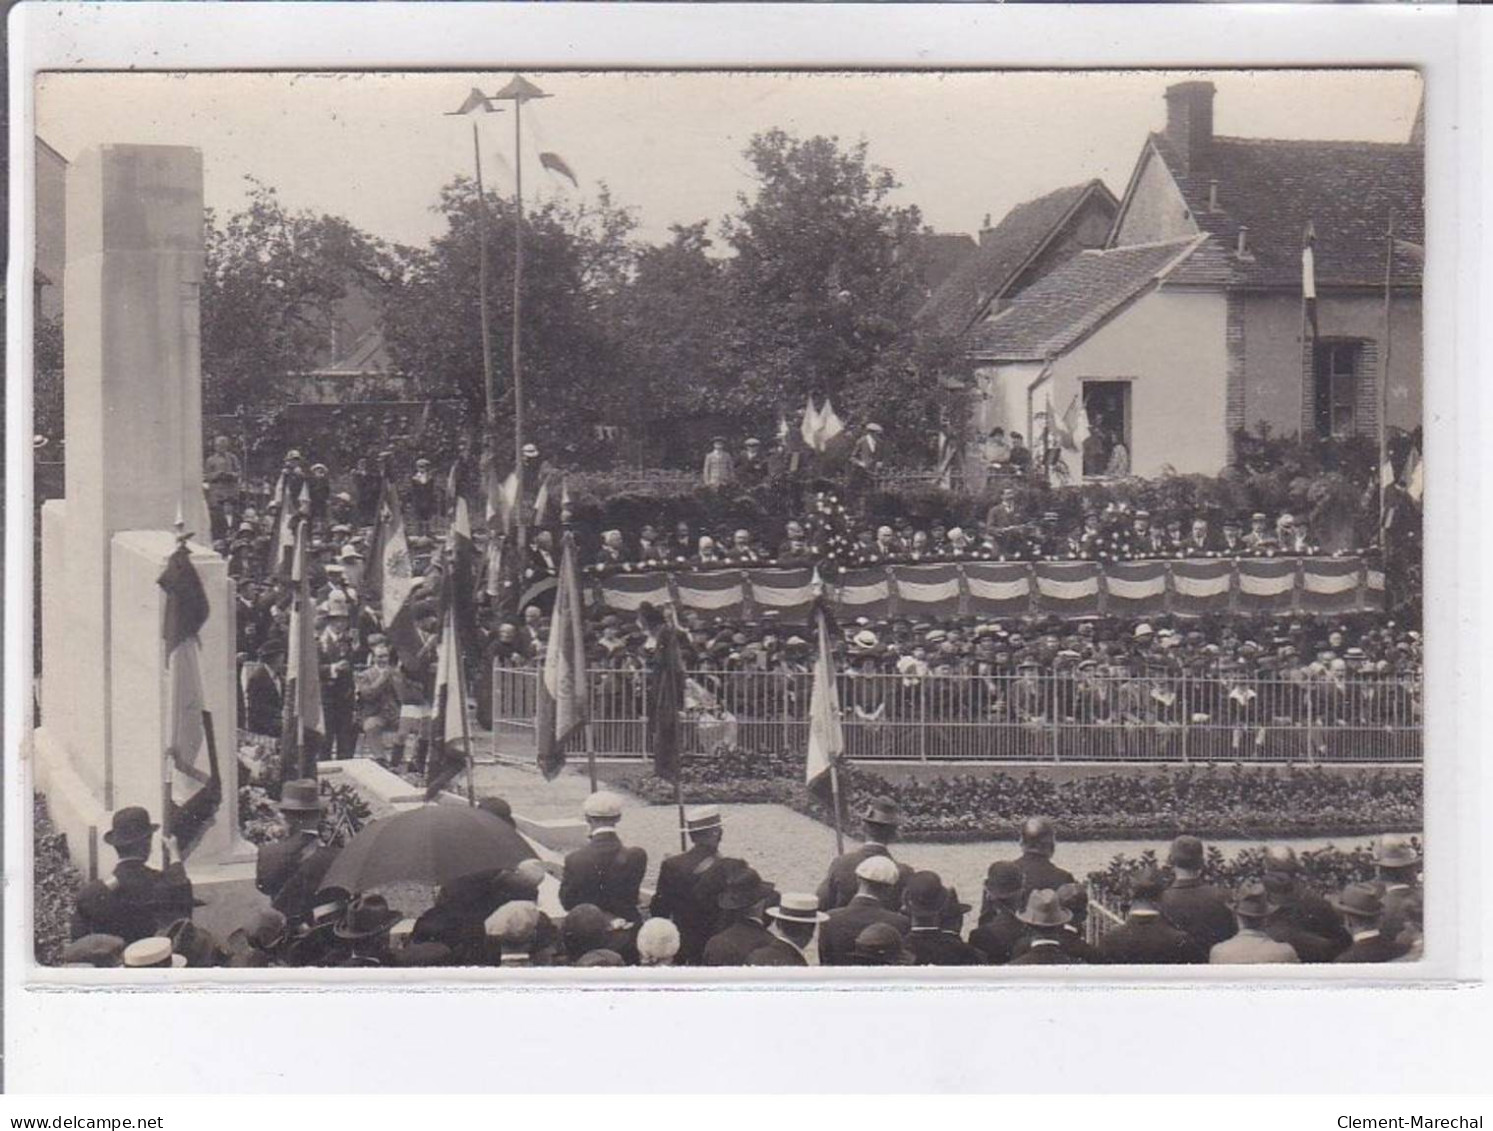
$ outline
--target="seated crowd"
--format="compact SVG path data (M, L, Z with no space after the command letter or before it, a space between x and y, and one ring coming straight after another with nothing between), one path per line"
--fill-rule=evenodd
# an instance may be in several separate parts
M1051 821L1038 817L1022 824L1018 855L989 864L977 909L934 871L916 869L892 854L900 818L893 802L874 798L863 811L864 844L830 862L817 891L781 891L745 859L724 855L725 822L715 806L696 807L684 816L690 849L663 860L651 893L644 891L648 853L621 840L622 801L610 792L592 793L582 809L591 837L558 867L531 858L499 871L457 876L439 889L431 907L407 917L379 891L353 892L321 885L338 853L316 839L317 783L287 782L281 804L289 826L286 839L260 847L257 883L267 905L222 939L194 923L191 885L178 863L160 871L148 866L157 829L143 809L120 809L106 840L120 857L112 878L89 883L78 894L65 964L100 967L330 967L925 966L1371 963L1418 960L1422 950L1421 858L1410 838L1385 834L1375 843L1376 878L1323 895L1304 882L1294 851L1281 845L1265 850L1261 874L1226 892L1203 881L1204 844L1190 835L1172 842L1166 872L1150 869L1133 876L1123 920L1089 928L1087 888L1054 861L1058 840ZM506 801L490 797L481 804L495 821L514 821ZM558 872L558 906L540 895L550 873Z

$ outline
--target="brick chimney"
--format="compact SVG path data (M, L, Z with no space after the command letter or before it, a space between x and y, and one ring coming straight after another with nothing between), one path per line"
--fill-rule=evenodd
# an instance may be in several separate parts
M1182 174L1191 177L1206 173L1210 167L1213 136L1213 105L1216 87L1210 81L1189 81L1172 85L1166 89L1167 115L1166 136L1180 159Z

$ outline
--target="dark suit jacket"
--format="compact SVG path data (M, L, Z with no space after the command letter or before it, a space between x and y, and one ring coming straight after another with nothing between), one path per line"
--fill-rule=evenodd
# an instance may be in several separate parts
M1347 949L1351 944L1351 937L1337 913L1325 899L1301 885L1298 881L1294 895L1283 904L1278 917L1301 930L1325 939L1334 950L1334 955Z
M121 860L109 878L89 882L80 889L76 898L70 934L75 939L94 933L114 935L129 943L152 936L178 918L191 918L194 904L191 883L180 863L173 863L165 872L152 868L138 860Z
M770 934L767 941L749 953L748 957L768 950L786 961L772 964L798 966L808 966L807 960L801 951L790 943Z
M1407 948L1385 937L1379 932L1368 937L1354 940L1351 945L1333 960L1338 963L1381 963L1393 961L1406 953Z
M1234 915L1219 890L1196 879L1176 880L1162 896L1161 907L1163 915L1167 921L1190 936L1205 955L1216 944L1235 935Z
M566 910L589 903L633 923L640 923L639 891L647 866L647 854L643 849L623 845L615 834L594 836L587 845L566 856L560 890L560 902Z
M1023 953L1012 959L1009 965L1050 965L1081 964L1081 960L1065 949L1060 941L1055 945L1029 946Z
M679 931L681 943L676 965L697 965L720 917L717 901L735 862L702 845L694 845L685 853L666 858L661 865L655 893L650 905L650 916L672 919Z
M1023 906L1032 890L1049 889L1054 891L1062 885L1076 882L1074 876L1067 871L1053 864L1050 858L1034 852L1025 852L1014 862L1022 874L1023 888L1020 899Z
M1008 963L1016 953L1018 944L1027 936L1028 928L1009 909L999 908L991 919L971 932L968 942L983 954L986 964L999 965Z
M1281 919L1271 922L1265 931L1272 939L1292 945L1302 963L1323 963L1332 962L1340 950L1335 943L1303 930L1288 920Z
M1085 939L1081 930L1076 930L1069 924L1063 928L1059 936L1061 949L1076 963L1093 964L1100 962L1097 952ZM1013 952L1013 963L1031 950L1032 936L1028 933L1018 941ZM1037 961L1050 961L1045 959Z
M1384 912L1381 927L1381 933L1386 939L1394 940L1398 938L1405 925L1407 908L1420 893L1420 888L1396 883L1393 887L1386 886L1382 896Z
M821 910L828 911L847 906L858 889L858 881L855 875L855 868L864 860L875 855L891 857L886 846L868 843L835 859L817 892ZM891 898L897 907L901 906L903 885L913 871L909 866L899 862L897 866L899 874L899 881Z
M244 682L244 725L247 730L262 735L279 736L282 728L283 685L277 685L269 670L261 663L257 663Z
M286 916L288 922L294 923L306 920L316 905L316 895L321 890L323 879L338 855L339 849L318 845L303 855L299 855L288 863L282 860L278 864L274 858L267 864L262 857L256 870L284 868L286 877L276 891L260 885L259 890L271 896L272 906ZM294 853L296 846L291 846L290 851ZM259 886L258 874L255 886Z
M872 924L881 923L889 924L905 937L911 928L907 917L886 908L873 896L857 895L844 907L830 912L828 920L821 925L819 932L819 949L821 965L852 965L857 963L852 954L855 941L860 932Z
M919 929L909 931L905 941L915 960L913 965L939 965L962 966L984 964L982 953L953 933L941 930Z
M745 965L748 955L775 939L764 926L755 920L739 919L708 939L703 952L702 965L716 967Z
M1101 962L1108 964L1182 964L1207 962L1206 952L1200 952L1190 936L1168 923L1158 914L1139 916L1132 913L1122 925L1106 933L1099 941L1097 949Z

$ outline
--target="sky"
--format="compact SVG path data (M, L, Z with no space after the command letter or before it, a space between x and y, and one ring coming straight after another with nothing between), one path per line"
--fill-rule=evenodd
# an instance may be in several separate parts
M1422 89L1414 71L1306 71L1242 72L961 72L919 73L749 72L526 72L553 97L524 106L524 196L531 201L557 194L594 199L600 182L639 220L638 238L661 243L672 225L721 219L753 185L742 151L753 134L772 127L868 143L870 159L893 170L901 182L895 201L916 204L935 231L977 233L987 213L996 220L1021 201L1098 176L1121 195L1146 134L1165 125L1164 89L1173 82L1205 76L1216 84L1215 129L1221 136L1406 141ZM99 143L186 144L203 149L206 204L222 212L242 206L246 175L272 185L289 206L340 215L376 237L421 245L441 229L431 207L442 185L473 170L472 118L448 116L475 86L490 95L511 77L507 72L150 74L70 72L37 77L37 133L67 158ZM509 194L513 189L513 113L480 116L479 126L486 183ZM539 150L557 152L577 174L581 189L538 167Z

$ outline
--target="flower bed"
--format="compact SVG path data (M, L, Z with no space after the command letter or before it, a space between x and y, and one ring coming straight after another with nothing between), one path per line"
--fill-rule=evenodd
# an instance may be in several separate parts
M70 920L77 892L84 879L72 863L67 850L65 836L57 832L51 821L45 798L41 793L33 793L34 850L33 855L33 937L36 962L51 966L60 965L64 946L70 934Z
M1370 842L1346 850L1333 845L1299 853L1300 876L1309 887L1319 892L1334 892L1353 882L1372 880L1376 873ZM1091 898L1116 914L1121 914L1130 903L1132 878L1143 868L1160 870L1170 884L1170 871L1162 867L1156 852L1148 850L1137 857L1116 854L1106 869L1089 873L1087 877ZM1207 882L1231 891L1246 880L1257 879L1263 874L1263 848L1245 849L1228 858L1216 847L1210 846L1206 852L1202 877Z
M1389 830L1419 830L1422 822L1422 785L1420 775L1383 770L1331 771L1321 768L1223 767L1212 766L1150 771L1120 771L1057 782L1034 771L1021 776L1002 772L958 774L925 781L893 780L870 770L849 765L841 776L843 802L850 813L868 796L891 796L903 811L902 840L946 843L1011 838L1025 817L1041 813L1057 821L1066 839L1085 840L1135 837L1168 838L1184 832L1206 837L1268 837L1375 834ZM685 763L684 790L691 802L783 804L827 822L831 814L803 785L801 757L723 750ZM673 784L647 774L626 784L633 793L655 804L673 803Z

